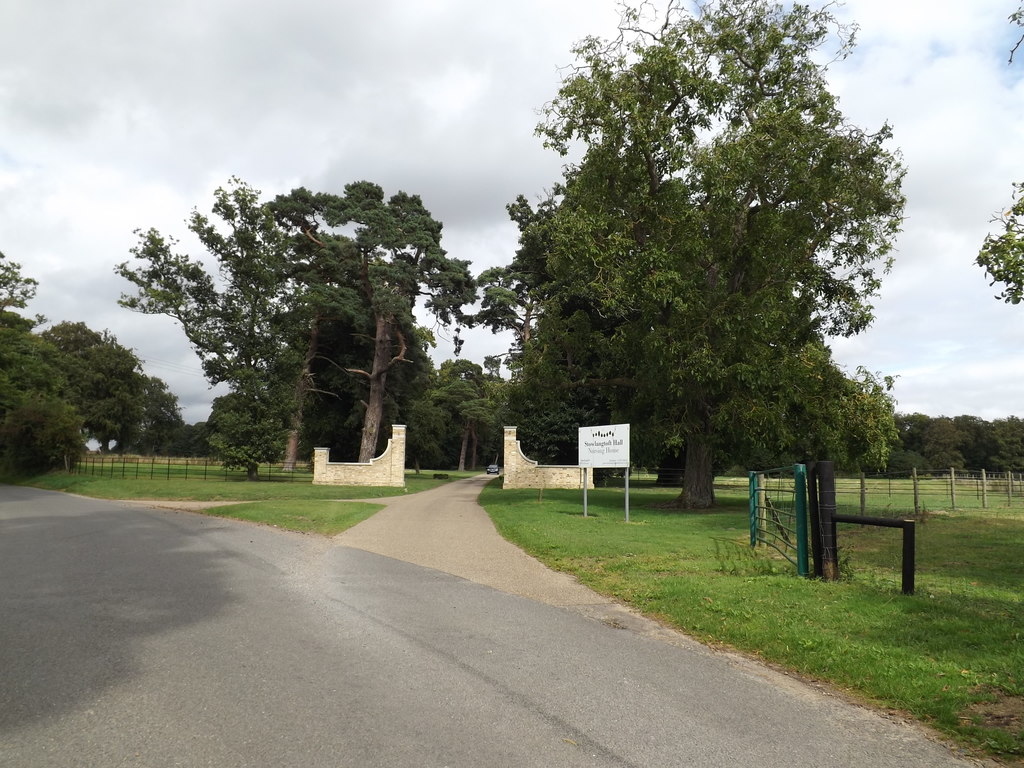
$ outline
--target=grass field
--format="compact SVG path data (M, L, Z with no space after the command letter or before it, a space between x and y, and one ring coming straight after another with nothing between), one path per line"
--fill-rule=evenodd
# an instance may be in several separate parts
M839 536L844 580L830 583L798 578L789 563L749 548L746 500L740 493L720 492L721 508L709 513L682 513L658 509L673 493L646 489L631 491L631 523L624 522L622 490L600 489L589 493L589 517L582 518L580 493L546 490L541 502L536 491L504 491L492 484L480 498L503 535L552 567L569 572L599 592L616 597L707 642L738 649L811 678L827 681L862 699L909 714L972 747L1009 760L1024 753L1024 513L933 515L918 526L917 595L900 595L900 542L897 530L841 525Z

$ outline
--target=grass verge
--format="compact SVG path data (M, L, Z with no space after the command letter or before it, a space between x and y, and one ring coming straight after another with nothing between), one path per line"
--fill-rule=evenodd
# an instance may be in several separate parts
M214 501L235 500L239 501L343 499L381 498L428 490L450 481L479 473L463 472L446 472L443 479L425 471L420 474L406 472L406 488L335 486L313 485L309 482L181 479L167 480L142 478L138 479L54 473L30 477L0 477L0 482L25 485L45 489L72 493L98 498Z
M722 499L722 507L711 513L681 513L654 508L670 498L664 491L631 491L631 523L624 522L622 490L596 490L589 494L590 517L582 518L580 493L546 490L540 502L537 491L505 491L492 482L480 498L502 535L550 566L571 573L598 592L615 597L706 642L735 648L812 678L827 681L864 700L908 714L979 751L1015 762L1024 754L1024 578L1021 567L1024 550L1024 518L1018 515L967 513L932 517L918 526L917 595L900 595L899 534L890 530L842 525L839 539L845 579L830 583L798 578L788 563L750 549L745 503L741 497Z
M336 535L361 522L383 507L383 505L370 503L315 500L281 500L269 502L252 502L204 509L204 514L254 522L294 531L331 536Z
M424 471L419 474L407 472L405 489L390 487L315 486L308 482L225 480L124 478L54 473L31 477L0 477L0 483L11 483L105 499L208 501L238 501L243 503L208 508L200 512L208 515L250 521L293 531L332 536L344 531L369 517L384 505L348 500L363 499L369 500L429 490L452 480L472 476L475 472L438 472Z

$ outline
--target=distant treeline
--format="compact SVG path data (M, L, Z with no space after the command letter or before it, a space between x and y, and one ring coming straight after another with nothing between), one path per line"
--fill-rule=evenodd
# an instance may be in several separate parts
M957 468L986 469L996 471L1024 470L1024 420L1014 416L989 422L976 416L934 417L916 413L912 414L896 414L895 418L899 435L899 442L892 450L888 465L889 471L905 471L915 467L936 469Z

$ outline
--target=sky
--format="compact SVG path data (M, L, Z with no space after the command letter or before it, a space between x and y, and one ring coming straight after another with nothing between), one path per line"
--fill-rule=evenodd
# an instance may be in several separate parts
M380 0L374 3L316 0L5 0L0 6L0 251L40 285L27 313L110 331L177 394L187 423L206 419L213 396L181 329L169 317L134 314L116 302L134 287L114 273L115 265L130 260L137 230L153 227L180 240L192 257L205 256L189 239L185 221L192 209L209 212L213 191L236 175L270 198L299 186L339 193L347 182L365 179L419 196L444 227L443 246L452 257L471 260L474 273L511 261L519 235L504 207L521 193L536 202L560 179L563 160L534 134L542 106L555 96L576 42L588 35L614 37L620 7L612 0ZM1024 180L1024 51L1013 65L1006 61L1020 31L1006 21L1017 0L851 0L833 9L840 20L858 24L857 49L829 70L829 82L850 122L872 132L888 121L905 165L906 220L875 306L876 321L867 332L831 342L836 361L850 373L860 367L895 378L896 411L937 416L1024 417L1024 307L1003 304L974 260L996 213L1011 205L1012 182ZM509 339L476 329L467 333L462 356L477 361L508 349ZM440 329L436 360L453 356Z

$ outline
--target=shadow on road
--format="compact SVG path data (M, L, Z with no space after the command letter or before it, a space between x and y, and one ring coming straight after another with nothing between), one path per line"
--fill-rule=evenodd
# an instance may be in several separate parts
M201 621L224 609L232 600L223 586L224 557L201 543L202 530L191 531L162 517L118 508L111 503L55 495L26 495L23 489L0 488L0 731L90 706L106 691L136 675L136 653L148 637Z

